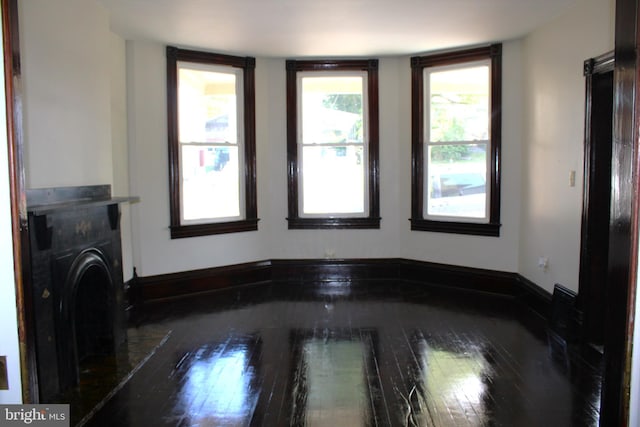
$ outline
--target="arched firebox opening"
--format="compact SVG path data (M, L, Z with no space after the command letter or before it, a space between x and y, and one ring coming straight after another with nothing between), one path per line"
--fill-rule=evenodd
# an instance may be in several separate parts
M66 330L58 336L67 337L68 343L62 343L60 350L63 354L62 360L67 360L65 372L69 374L60 376L70 383L62 386L78 385L82 363L93 356L113 354L116 346L114 336L115 296L114 282L105 257L98 249L93 248L81 252L74 261L67 277L66 293L61 302L60 306L62 319L61 326Z

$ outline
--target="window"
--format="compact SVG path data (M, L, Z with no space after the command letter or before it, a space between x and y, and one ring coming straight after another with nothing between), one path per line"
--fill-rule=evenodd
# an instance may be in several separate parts
M378 157L378 60L338 60L334 61L287 61L287 129L288 175L288 224L290 229L325 228L379 228Z
M254 79L255 59L238 57L167 47L167 76L170 195L171 238L177 238L253 230L257 230L256 182L255 173L255 108Z
M412 230L434 231L467 234L498 236L500 227L500 155L501 133L501 44L455 52L412 58Z

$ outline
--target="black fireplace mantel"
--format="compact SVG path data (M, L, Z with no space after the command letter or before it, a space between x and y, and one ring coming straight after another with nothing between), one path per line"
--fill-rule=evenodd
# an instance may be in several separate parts
M120 203L139 201L138 197L112 197L110 184L90 186L31 189L26 192L29 232L29 256L23 265L29 285L26 289L31 303L34 321L35 357L37 376L37 389L34 401L42 403L53 402L59 394L79 381L79 364L84 357L107 348L115 348L126 339L125 291L123 282L120 225Z
M96 185L92 186L46 188L40 189L31 189L27 191L27 213L33 220L33 224L37 245L40 250L50 249L53 230L48 221L48 216L56 212L95 207L106 206L111 230L118 229L120 217L118 205L122 203L138 202L140 197L111 197L111 185Z
M94 205L96 206L139 201L139 197L111 197L111 185L92 185L91 186L65 187L31 189L27 190L27 205L28 211L37 214L42 214L58 210L67 210L79 205Z

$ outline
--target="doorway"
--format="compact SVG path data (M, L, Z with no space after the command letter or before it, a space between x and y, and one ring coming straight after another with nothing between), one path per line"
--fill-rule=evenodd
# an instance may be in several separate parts
M610 53L585 61L586 94L585 105L584 177L580 269L578 304L583 313L583 329L582 339L601 351L604 342L605 320L606 313L608 268L612 170L612 155L614 75L614 53Z

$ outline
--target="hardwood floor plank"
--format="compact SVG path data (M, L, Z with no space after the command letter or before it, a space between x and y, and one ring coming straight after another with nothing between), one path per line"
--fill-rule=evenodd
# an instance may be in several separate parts
M513 300L456 292L452 293L393 282L358 283L277 283L260 287L220 291L210 295L153 305L137 319L138 327L171 330L171 336L123 386L85 424L89 426L409 426L596 426L598 421L597 405L601 378L600 364L571 349L569 360L554 359L544 330L533 330L529 322L521 322Z

